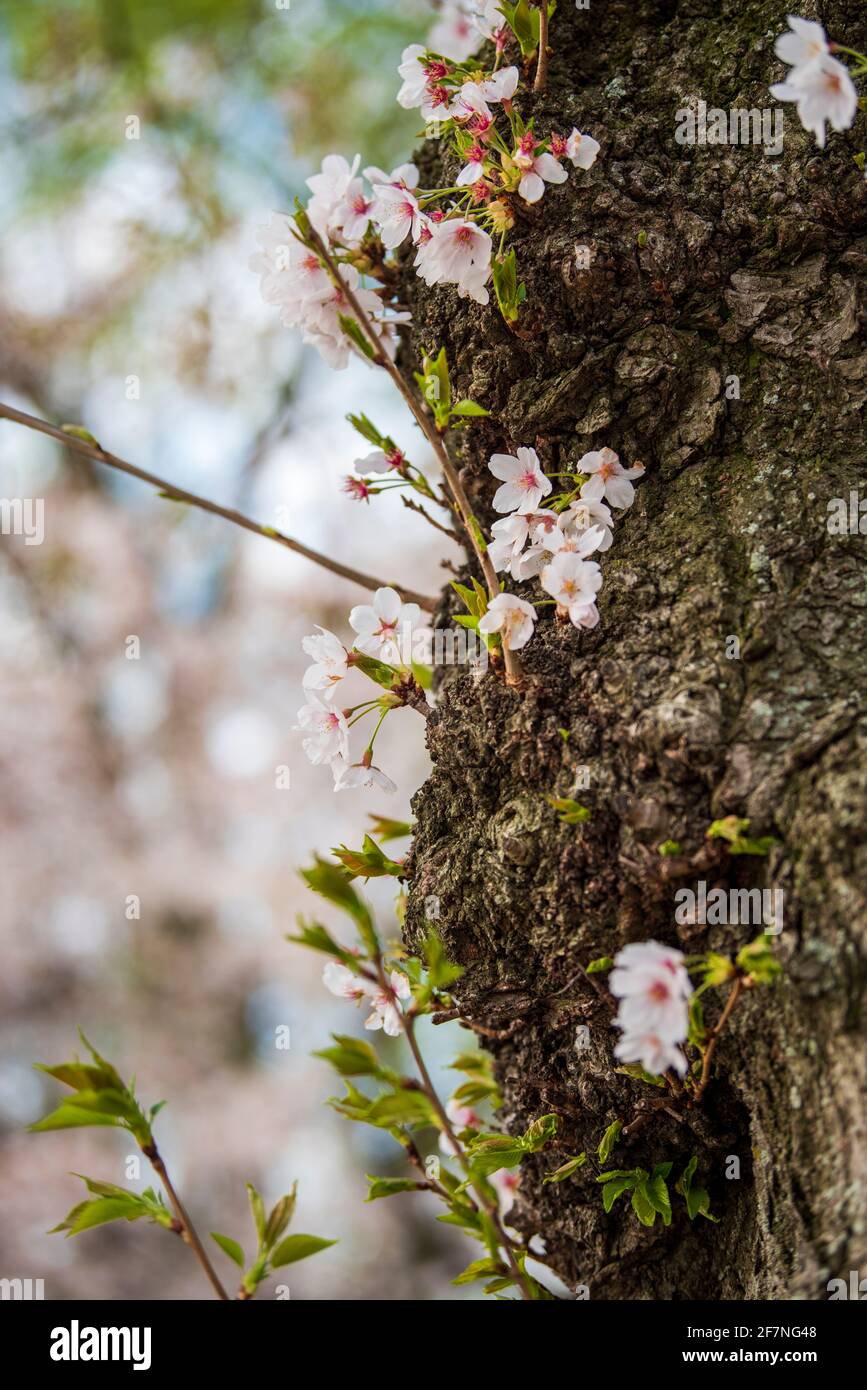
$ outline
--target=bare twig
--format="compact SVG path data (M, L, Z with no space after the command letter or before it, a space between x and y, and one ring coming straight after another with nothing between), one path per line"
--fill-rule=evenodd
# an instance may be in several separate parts
M218 1298L224 1301L230 1301L229 1296L214 1269L189 1216L171 1182L164 1162L155 1144L143 1146L142 1151L148 1159L164 1186L177 1221L181 1226L180 1235L193 1251L202 1267Z
M421 504L403 495L401 500L404 506L420 515L433 527L458 543L462 544L461 538L455 530L443 524L430 515Z
M744 990L750 984L745 976L737 976L717 1024L711 1031L702 1061L702 1068L699 1084L691 1100L691 1105L700 1103L710 1078L711 1063L720 1037Z
M537 66L534 84L534 91L541 93L545 92L547 86L548 68L548 40L549 34L548 11L548 0L542 0L539 6L540 26L540 33Z
M310 560L325 569L370 590L385 586L386 582L331 559L274 529L263 525L231 508L227 508L172 484L104 450L99 446L0 402L0 417L49 436L77 453L137 478L153 487L169 500L180 502L221 517L246 530L265 537ZM434 611L437 600L392 582L390 586L396 589L404 601L416 603L426 611Z

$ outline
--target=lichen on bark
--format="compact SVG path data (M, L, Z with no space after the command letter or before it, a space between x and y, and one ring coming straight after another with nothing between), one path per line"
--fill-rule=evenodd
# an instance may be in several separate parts
M490 1041L505 1096L503 1126L515 1132L545 1110L559 1112L564 1153L595 1148L608 1123L633 1114L642 1086L613 1072L611 1010L580 967L630 941L654 937L696 951L744 944L750 927L676 927L673 904L677 885L751 883L784 889L783 981L747 997L722 1039L704 1105L678 1119L662 1114L614 1152L617 1168L698 1157L719 1225L678 1215L670 1229L640 1227L623 1202L606 1217L592 1174L542 1186L558 1157L542 1153L524 1163L514 1224L544 1239L552 1266L595 1298L827 1298L827 1280L867 1266L863 1188L865 1158L863 988L867 916L864 605L864 536L829 533L826 504L864 483L862 414L867 388L862 286L867 254L867 185L853 158L867 139L864 117L820 152L787 106L783 155L772 159L758 146L686 147L674 143L675 111L699 96L718 108L769 106L768 85L783 75L772 49L790 4L612 0L585 10L557 7L548 93L520 96L520 111L542 131L581 128L602 143L598 163L522 212L512 238L528 297L516 330L446 287L426 288L405 261L402 288L414 311L413 352L445 345L457 389L492 412L453 442L479 519L491 523L489 453L530 443L551 471L604 444L648 467L635 506L616 524L595 631L581 633L545 614L525 654L528 688L512 691L492 669L481 678L454 666L440 672L440 704L427 726L433 773L418 793L406 940L417 946L431 894L440 900L439 926L451 955L467 968L458 997L481 1022L520 1008L521 1025L508 1040ZM767 861L732 861L704 839L711 819L730 814L750 816L753 831L779 840ZM855 0L800 8L853 48L867 45L867 14ZM546 797L573 794L578 766L589 769L587 824L564 826ZM455 170L431 141L419 153L425 186L450 181ZM682 845L680 858L661 859L657 846L668 838ZM447 624L456 600L445 591L437 621ZM727 1155L740 1158L740 1179L726 1178ZM589 1027L590 1049L576 1047L577 1027ZM593 263L580 270L575 249L587 246ZM729 400L725 383L737 375L741 395ZM739 660L727 655L727 638L739 638Z

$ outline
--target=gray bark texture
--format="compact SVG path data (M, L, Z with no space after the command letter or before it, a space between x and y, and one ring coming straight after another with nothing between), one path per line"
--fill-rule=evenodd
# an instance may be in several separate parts
M605 557L600 627L580 633L545 607L525 657L527 689L511 690L492 668L480 678L457 666L440 671L440 705L428 724L433 773L418 793L406 940L418 944L430 895L439 898L439 927L451 956L467 968L456 992L465 1014L499 1031L515 1012L521 1024L506 1040L479 1039L495 1053L509 1133L552 1110L559 1114L561 1148L524 1161L514 1225L545 1240L549 1260L569 1284L587 1284L592 1299L827 1299L827 1280L866 1269L863 981L867 924L864 535L829 533L827 502L865 484L862 415L867 388L862 299L867 252L867 186L854 158L867 141L864 113L821 152L786 105L784 154L772 159L758 146L679 147L674 138L676 109L701 96L712 107L772 107L767 85L785 76L772 48L792 4L777 0L594 0L586 11L562 0L552 23L551 75L546 95L519 94L519 110L543 133L580 128L602 142L598 162L520 213L512 239L528 298L516 329L446 287L426 288L405 261L403 290L414 311L414 352L446 346L455 387L492 411L453 441L478 518L492 522L489 454L532 444L549 472L604 444L648 469ZM783 979L746 995L721 1040L703 1106L677 1118L658 1112L612 1155L608 1168L698 1159L719 1223L690 1222L680 1200L671 1227L642 1228L623 1199L606 1217L590 1166L560 1185L541 1181L568 1154L594 1150L613 1119L629 1120L651 1088L614 1072L612 1014L603 977L582 977L581 966L632 941L656 938L690 951L738 949L757 928L675 925L674 891L699 882L784 889ZM867 11L857 0L798 7L845 45L867 48ZM778 838L768 859L734 857L704 834L713 818L748 815L752 834ZM456 169L432 141L420 153L423 186L452 182ZM587 824L564 825L546 798L573 794L593 811ZM446 589L437 621L446 625L458 602ZM592 267L577 269L576 247L591 247ZM577 767L589 768L589 789L574 793ZM657 850L670 837L684 852L672 860ZM738 375L741 399L726 399L725 381ZM575 1046L578 1025L590 1027L590 1049ZM726 1178L727 1156L740 1158L741 1178ZM727 656L727 638L739 638L740 659ZM535 581L515 591L538 597Z

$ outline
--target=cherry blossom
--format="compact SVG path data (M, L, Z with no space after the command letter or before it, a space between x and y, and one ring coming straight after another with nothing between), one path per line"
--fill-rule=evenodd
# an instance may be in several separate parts
M821 24L791 15L787 16L790 32L779 36L775 41L774 50L777 57L783 62L796 68L803 67L829 53L829 47L825 30Z
M390 184L377 184L374 189L376 197L373 207L373 219L379 228L383 245L388 249L394 249L404 241L408 234L417 242L421 231L423 213L411 190Z
M688 1019L687 1001L693 989L680 951L653 941L628 945L615 956L615 967L609 979L609 987L613 995L621 1000L615 1025L632 1035L657 1035L669 1042L681 1042L687 1037Z
M519 78L519 71L517 67L512 66L501 69L482 81L478 85L481 92L487 102L507 102L511 100L516 90Z
M314 765L330 762L337 755L348 757L349 748L348 725L344 715L309 692L308 701L298 712L297 728L311 731L311 735L302 741L302 746L307 756Z
M446 1105L446 1113L455 1131L459 1133L463 1130L469 1128L478 1129L481 1125L481 1119L470 1106L465 1105L454 1097L450 1097ZM446 1133L441 1133L439 1139L439 1146L442 1152L450 1156L456 1156L459 1150Z
M387 452L381 449L375 450L363 458L355 460L354 466L360 474L376 473L384 473L401 470L406 461L406 457L400 449L396 448Z
M479 622L479 631L485 634L499 633L505 647L512 652L525 646L533 635L537 614L532 604L514 595L507 593L500 593L491 601L487 610Z
M516 1199L516 1192L520 1182L520 1171L503 1168L491 1174L488 1179L497 1193L500 1216L505 1217L510 1212Z
M604 498L610 505L624 510L633 504L635 493L631 480L641 477L645 471L644 465L639 463L627 470L622 466L616 453L608 447L599 451L592 451L583 456L575 466L574 472L593 475L581 486L580 495L582 500L600 501Z
M568 512L561 515L555 528L544 526L537 529L540 544L547 551L553 554L575 553L582 559L595 552L605 548L605 533L603 529L594 525L580 530L570 525L571 518Z
M383 587L375 591L372 605L359 605L352 608L349 617L349 624L358 636L355 646L361 652L392 665L401 665L401 639L419 625L420 609L417 604L403 603L398 593L393 588Z
M339 791L361 787L376 787L390 794L396 792L398 786L380 769L365 762L349 765L342 756L332 759L330 766L334 777L334 790Z
M472 16L462 4L446 2L443 7L439 17L428 35L428 48L432 51L456 62L462 63L472 56L480 45L480 35L478 27L474 24Z
M518 193L528 204L536 203L544 193L545 182L560 184L567 180L567 173L553 156L546 152L535 154L536 140L532 132L527 132L521 139L518 149L512 155L513 162L519 169L524 171L518 186Z
M584 135L574 127L566 142L565 153L575 167L587 170L592 167L601 148L598 142L589 135Z
M536 452L533 448L521 446L517 449L516 456L501 454L492 454L488 465L491 473L504 484L496 491L492 504L495 510L502 513L516 511L525 514L532 513L538 508L542 498L551 492L552 484L543 472Z
M591 499L582 499L572 503L566 512L562 514L560 525L566 527L573 528L579 532L583 531L593 526L602 531L604 537L597 547L600 552L605 552L611 547L613 540L613 519L609 507L603 502Z
M615 1047L614 1055L620 1062L638 1064L646 1071L655 1076L659 1076L670 1070L682 1076L687 1071L687 1062L681 1047L673 1040L652 1032L638 1032L630 1031L625 1033Z
M368 501L370 494L370 490L363 480L352 476L347 474L341 486L341 490L357 501Z
M351 165L342 155L329 154L322 161L321 172L308 178L306 182L313 195L307 204L307 213L314 228L321 236L326 237L337 224L336 216L344 201L345 196L360 164L360 155L356 155Z
M460 296L472 298L481 304L489 303L489 294L485 286L490 274L492 243L488 233L471 221L458 217L431 224L427 230L430 235L421 237L415 264L421 278L429 285L440 283L456 283Z
M402 972L392 970L389 976L388 988L378 988L372 994L373 1011L364 1023L365 1029L374 1031L382 1029L388 1037L399 1037L402 1030L402 1015L397 1002L411 997L410 981Z
M257 238L262 250L251 257L250 268L261 276L260 291L265 301L282 307L281 320L286 327L296 327L302 322L307 301L327 291L330 283L328 275L317 256L299 243L293 234L293 223L287 215L273 213L269 222L257 230Z
M445 76L448 69L437 70L437 65L431 62L423 45L413 44L404 49L398 71L404 82L397 96L398 103L406 109L421 108L422 118L427 121L444 121L451 116L449 91L436 84L438 77Z
M363 171L365 177L372 186L381 185L386 185L413 190L417 187L419 179L419 172L414 163L405 163L398 166L390 173L386 173L376 166L368 166Z
M334 369L341 370L348 365L350 353L359 354L366 363L368 359L355 346L346 335L340 322L341 316L352 318L354 314L343 289L329 279L328 284L305 301L305 329L303 341L316 347ZM339 265L339 274L345 284L355 295L362 310L374 324L383 349L391 358L395 357L397 344L394 325L408 321L408 315L402 313L383 318L383 303L375 291L362 288L360 274L354 266L346 263Z
M338 961L329 961L324 967L322 979L327 989L334 995L356 1001L371 995L375 986L352 972L348 967Z
M826 54L804 66L792 68L785 82L772 85L769 92L778 100L795 102L798 116L804 128L813 133L820 148L826 144L826 122L839 132L849 128L855 119L858 103L857 93L847 68L832 56Z
M302 641L302 648L305 653L313 658L314 663L304 672L303 685L306 691L324 690L326 699L333 694L335 686L344 678L348 670L348 652L338 638L331 632L317 625L318 636L314 634L306 637Z
M370 222L375 199L367 195L363 181L359 176L349 182L340 203L335 210L332 219L333 225L339 232L340 238L347 246L358 247L366 234Z
M602 584L602 574L598 563L583 559L580 553L569 550L560 550L543 569L541 575L541 585L556 601L558 605L567 610L571 621L577 626L588 627L595 626L598 621L598 612L595 607L595 598ZM586 542L593 534L588 531L582 539Z

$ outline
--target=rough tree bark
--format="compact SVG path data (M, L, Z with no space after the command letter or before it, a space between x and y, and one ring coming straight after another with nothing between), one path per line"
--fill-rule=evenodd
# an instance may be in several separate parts
M460 443L464 479L480 517L491 522L489 453L531 443L550 470L606 444L648 470L603 562L602 625L584 634L545 615L524 655L530 686L518 694L490 670L481 680L456 667L441 671L441 702L428 727L433 774L418 794L407 939L417 943L429 895L440 898L440 927L451 955L467 967L459 998L481 1021L502 1018L505 988L517 991L523 1027L493 1048L504 1093L503 1126L516 1131L544 1111L559 1110L566 1151L593 1150L610 1121L630 1116L644 1087L613 1072L610 1009L579 966L632 940L654 937L695 951L744 944L755 928L675 926L674 889L683 884L754 884L785 889L782 983L747 996L722 1040L704 1106L679 1123L663 1114L613 1154L616 1168L698 1155L719 1221L643 1229L623 1202L605 1217L593 1175L542 1187L553 1155L537 1156L523 1168L515 1225L543 1236L552 1262L567 1281L589 1284L591 1298L826 1299L828 1278L867 1268L863 1198L865 1049L861 1006L867 914L863 536L829 534L826 503L864 482L860 412L867 394L867 353L858 335L867 244L867 186L853 158L865 141L865 117L821 153L787 105L784 153L775 160L758 147L680 147L674 140L675 110L697 96L720 108L770 106L767 85L784 74L772 51L792 3L778 0L594 0L586 11L562 0L553 25L549 92L520 100L541 131L581 128L603 144L596 166L522 211L513 239L529 298L515 333L497 315L404 273L417 351L445 344L458 388L492 410ZM708 854L705 831L713 817L749 815L753 834L774 834L780 842L767 861ZM858 0L797 7L851 47L867 46L867 16ZM589 767L589 824L566 827L546 802L548 794L571 795L578 765ZM423 185L454 181L432 143L422 150ZM661 859L656 846L669 837L684 846L681 859ZM725 1179L726 1155L740 1157L741 1179ZM576 246L592 248L591 269L576 266ZM726 399L724 381L738 375L741 399ZM580 1023L590 1026L590 1050L574 1044ZM726 656L727 637L740 638L740 660ZM446 624L454 601L444 594L438 621Z

